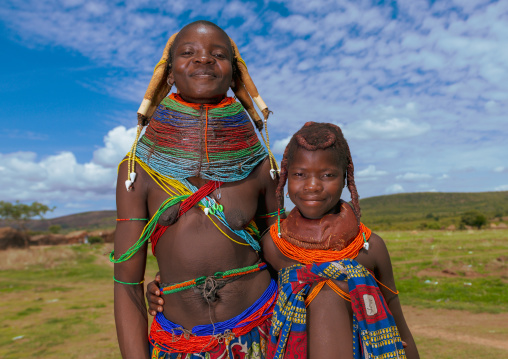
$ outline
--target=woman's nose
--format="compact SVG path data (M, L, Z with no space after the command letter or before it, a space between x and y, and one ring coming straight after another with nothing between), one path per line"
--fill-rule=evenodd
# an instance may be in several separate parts
M214 63L215 62L215 58L209 54L207 53L202 52L197 54L196 55L193 60L194 62L204 64Z

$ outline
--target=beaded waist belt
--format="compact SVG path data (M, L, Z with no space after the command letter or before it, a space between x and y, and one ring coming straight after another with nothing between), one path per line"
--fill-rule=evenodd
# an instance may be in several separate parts
M190 353L209 352L219 344L223 340L241 336L247 334L254 328L259 326L272 316L273 310L277 296L277 283L272 279L268 287L262 295L254 304L238 315L226 321L204 325L199 325L194 327L190 330L185 329L167 319L162 313L158 313L155 317L150 330L149 339L153 346L164 352L171 353Z
M196 287L201 290L205 299L209 302L214 302L216 299L216 292L226 284L238 279L242 276L263 270L267 268L266 263L262 262L254 265L222 272L217 272L211 276L203 276L190 280L174 284L161 283L161 294L169 294L178 292Z

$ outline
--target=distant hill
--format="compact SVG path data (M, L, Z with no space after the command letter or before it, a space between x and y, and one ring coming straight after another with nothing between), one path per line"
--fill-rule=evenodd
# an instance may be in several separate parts
M46 231L52 225L60 225L63 232L68 232L76 230L82 230L107 229L114 228L116 224L116 211L110 210L112 211L100 211L86 212L54 218L41 220L32 220L27 224L27 228L33 231ZM5 225L0 220L0 226Z
M508 191L497 192L463 193L446 193L434 192L397 194L365 198L360 200L360 204L362 211L362 222L374 229L399 229L434 228L446 227L450 225L458 225L461 215L465 212L473 210L480 211L489 218L508 216Z
M461 215L466 211L477 210L483 213L490 219L497 217L505 217L506 222L508 218L508 191L501 192L459 193L433 193L435 192L397 194L365 198L360 200L360 204L362 211L362 222L374 230L441 228L459 224ZM80 213L46 220L31 220L27 228L36 231L45 231L52 225L60 225L65 232L84 229L92 230L97 229L107 229L115 227L116 211L96 211Z

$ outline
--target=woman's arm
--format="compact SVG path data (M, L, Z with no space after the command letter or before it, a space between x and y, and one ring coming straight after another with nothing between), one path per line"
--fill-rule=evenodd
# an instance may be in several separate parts
M419 359L419 354L412 335L404 317L398 294L396 294L396 289L391 262L388 250L382 238L372 232L369 242L370 244L369 253L373 255L375 260L374 267L374 273L376 277L382 284L379 285L381 291L385 299L397 325L402 341L404 341L406 345L405 349L406 357L409 359Z
M114 284L114 307L117 335L121 353L123 358L149 358L147 335L148 331L147 324L147 315L144 294L143 284L146 261L147 247L146 242L130 259L114 265L114 275L116 280ZM120 166L117 184L117 218L125 219L134 218L148 218L147 203L147 184L142 175L141 170L138 166L138 177L132 191L127 191L124 184L127 171L127 163L125 162ZM137 241L147 221L119 221L116 228L114 244L115 260L123 254ZM135 285L123 284L116 281L128 283L141 283Z

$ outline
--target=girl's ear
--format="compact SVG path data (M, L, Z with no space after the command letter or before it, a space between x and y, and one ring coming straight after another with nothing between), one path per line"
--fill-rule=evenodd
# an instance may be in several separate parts
M236 85L235 78L233 75L232 78L230 86L231 89L234 90L236 89Z

